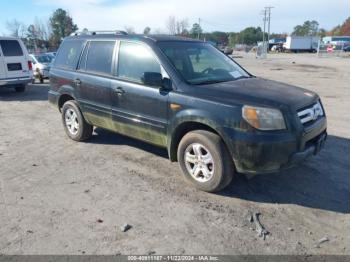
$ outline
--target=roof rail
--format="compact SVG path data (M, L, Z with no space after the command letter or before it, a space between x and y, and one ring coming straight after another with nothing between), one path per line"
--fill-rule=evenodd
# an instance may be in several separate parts
M81 31L78 31L71 34L71 36L88 35L100 35L107 34L124 35L128 35L128 33L124 31L120 30L110 30L92 31L85 30Z

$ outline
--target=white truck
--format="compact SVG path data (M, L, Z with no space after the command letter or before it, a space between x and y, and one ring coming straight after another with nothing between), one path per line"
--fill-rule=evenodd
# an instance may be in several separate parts
M14 88L17 92L21 92L25 91L26 85L31 82L33 78L32 63L28 54L27 50L25 46L21 40L17 38L7 37L0 37L0 88L5 87Z
M318 43L320 39L319 37L311 36L288 36L285 43L283 45L284 50L288 52L316 52L318 47Z

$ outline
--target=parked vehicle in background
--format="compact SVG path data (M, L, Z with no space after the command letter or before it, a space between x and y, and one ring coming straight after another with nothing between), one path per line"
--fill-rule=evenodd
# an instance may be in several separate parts
M343 48L343 51L348 52L350 52L350 45L346 46Z
M272 52L283 52L284 51L283 44L275 44L277 45L273 45L271 49Z
M227 55L231 55L233 52L233 48L227 46L221 45L220 44L217 48L223 53Z
M231 182L235 171L251 175L275 172L292 166L301 162L309 156L319 153L327 138L327 123L325 113L319 97L316 93L297 87L252 76L231 58L225 55L210 44L201 41L169 36L145 36L118 34L99 34L69 36L62 43L50 73L49 101L57 107L61 113L63 126L68 137L75 141L83 141L92 137L94 126L111 130L167 149L170 161L178 161L185 178L200 190L211 192L221 190Z
M285 43L283 45L284 50L287 52L296 52L294 53L301 52L317 52L318 44L320 37L308 36L288 36Z
M50 64L54 59L55 58L51 55L47 54L43 54L35 55L31 54L30 56L33 64L33 67L34 79L38 79L42 84L44 81L44 79L48 79L49 77Z
M269 39L269 41L268 46L269 50L274 51L271 49L275 46L282 46L283 48L283 44L286 42L286 38L285 37L281 37L279 38L275 38Z
M232 55L233 51L233 48L227 46L227 47L224 48L223 53L227 55Z
M56 52L48 52L44 54L46 54L52 56L54 59L56 56Z
M25 91L26 85L32 81L33 76L32 67L32 63L28 54L27 50L25 46L21 40L17 38L4 37L0 37L0 87L5 87L14 88L17 92L21 92Z

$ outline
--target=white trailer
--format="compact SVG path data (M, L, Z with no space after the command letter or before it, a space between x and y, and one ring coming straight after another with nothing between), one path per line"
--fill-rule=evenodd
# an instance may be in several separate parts
M288 36L286 40L286 42L283 46L286 51L293 52L316 52L318 47L318 43L320 39L319 37L309 36Z

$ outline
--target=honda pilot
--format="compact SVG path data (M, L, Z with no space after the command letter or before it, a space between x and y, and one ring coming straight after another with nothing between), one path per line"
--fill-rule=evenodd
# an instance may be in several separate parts
M298 87L253 76L233 60L208 43L197 40L168 36L153 36L129 35L123 32L105 33L77 34L66 38L61 45L50 72L51 84L49 99L61 112L63 125L66 133L72 140L83 141L92 137L94 127L99 127L166 148L171 161L178 161L184 177L201 191L214 192L222 189L230 183L236 172L251 175L277 172L295 165L312 155L319 153L327 138L327 124L325 112L319 96L314 92Z

